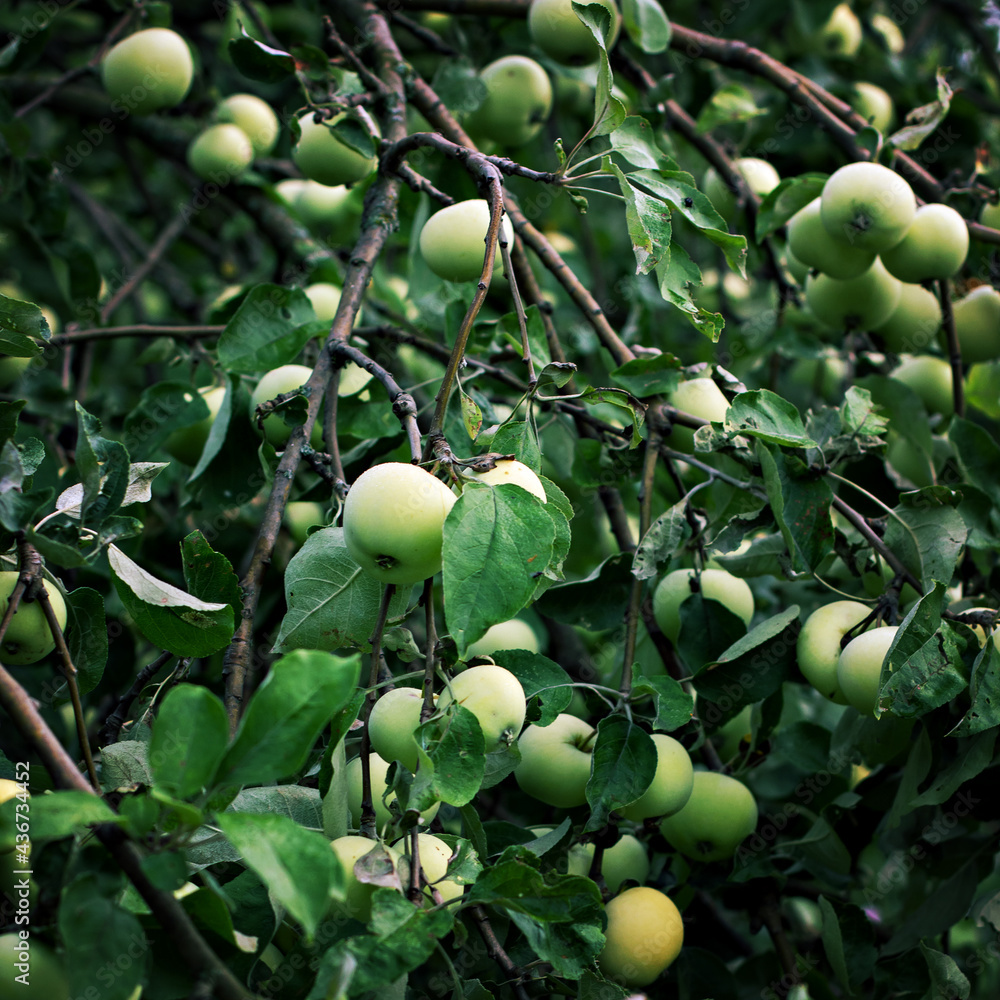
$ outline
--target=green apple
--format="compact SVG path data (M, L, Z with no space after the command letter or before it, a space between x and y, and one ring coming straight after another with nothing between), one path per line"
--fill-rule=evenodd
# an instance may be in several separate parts
M848 373L848 363L834 351L827 351L821 357L796 359L789 372L791 383L808 391L807 405L812 405L816 394L828 402L838 402L842 397Z
M25 930L20 932L13 931L0 935L0 1000L70 1000L71 995L65 974L57 956L34 936Z
M274 191L281 199L289 209L294 209L296 201L306 184L315 183L302 178L286 178L274 184Z
M567 65L589 65L598 59L599 49L589 28L579 18L572 7L572 0L532 0L528 13L528 29L533 41L547 55L558 62ZM621 15L614 0L593 0L606 8L611 16L609 31L605 38L606 48L610 51L618 37L621 25Z
M904 51L906 42L903 34L896 22L887 15L879 13L871 16L870 26L882 39L885 48L890 54L899 55Z
M824 224L831 235L854 246L880 253L893 247L903 239L916 215L916 200L912 189L905 179L885 166L868 162L855 162L837 169L825 182L821 196L821 216Z
M485 199L469 199L441 209L432 215L423 226L419 238L419 249L428 267L442 279L459 282L478 282L483 271L485 258L485 242L491 218L489 204ZM513 227L505 214L501 223L501 232L509 244L513 242ZM494 262L494 272L502 267L499 237Z
M753 704L745 706L739 713L720 727L713 737L720 757L723 761L727 761L736 756L744 739L749 744L752 739L752 720Z
M455 676L439 697L439 707L444 711L453 700L476 715L482 729L487 753L505 749L516 740L524 723L526 712L526 699L522 685L515 675L499 665L488 664L468 668Z
M822 54L850 59L856 55L861 46L863 31L860 21L848 3L840 3L833 10L825 24L818 31L815 40L817 50Z
M985 646L987 641L987 634L985 629L979 625L970 625L969 627L976 634L980 647ZM996 609L985 607L972 607L964 609L950 609L962 614L973 612L988 612L995 613ZM1000 627L994 627L992 631L993 644L1000 650ZM11 795L4 795L2 789L0 789L0 802L4 801ZM9 781L8 784L14 784Z
M844 280L835 279L823 274L810 274L805 287L806 302L816 318L829 329L841 332L852 330L871 330L885 323L897 307L901 296L901 282L889 273L877 257L869 269L856 277Z
M898 626L881 626L865 632L851 640L840 654L837 669L838 684L847 702L863 715L871 715L877 706L882 665L891 644L898 630Z
M201 178L223 184L242 175L253 160L253 148L250 139L242 129L233 124L223 123L209 126L188 146L187 161L192 170Z
M784 265L792 276L796 283L800 284L804 284L810 270L809 266L796 257L790 248L786 248L782 261Z
M943 204L928 204L920 207L902 240L894 246L881 252L881 258L888 271L902 281L913 283L951 278L962 268L968 254L969 236L965 220L955 209Z
M279 123L277 117L269 104L254 94L241 93L227 96L216 109L216 116L219 121L236 125L247 135L252 145L254 157L265 156L272 152L277 142L279 131Z
M503 146L518 147L530 142L541 130L552 109L553 97L552 87L547 73L534 59L520 55L507 55L489 64L480 73L480 79L486 88L487 96L478 109L470 115L467 125L472 135L491 138Z
M754 612L754 599L752 591L746 581L722 569L704 569L696 580L695 569L685 568L670 572L661 579L653 594L653 609L654 617L661 631L676 645L681 627L680 606L699 587L704 598L720 602L749 625Z
M789 251L802 263L832 278L843 280L858 277L870 268L876 256L874 252L855 246L829 233L823 223L821 216L820 199L816 198L792 216L787 225Z
M387 772L391 764L375 752L370 752L369 757L369 766L372 802L374 807L376 826L380 833L385 831L392 821L391 803L396 799L395 791L385 795L387 787ZM362 758L358 756L351 759L346 765L347 802L351 825L355 828L360 826L363 791ZM420 823L430 823L439 810L440 802L435 802L431 807L420 814Z
M375 841L358 835L347 835L331 840L331 847L338 858L344 870L346 889L346 900L342 903L338 902L333 905L335 909L360 922L367 923L371 915L371 898L378 884L359 880L355 871L355 864L373 852L377 851L373 859L384 860L386 869L391 858L393 868L397 868L402 858L398 850L392 847L386 847Z
M344 507L343 522L345 543L350 553L366 573L385 583L412 585L433 576L440 571L444 521L456 498L444 483L420 467L406 463L390 462L374 466L362 473L350 488Z
M651 737L655 745L657 754L657 766L651 784L641 796L620 810L621 814L629 821L640 821L650 817L671 815L683 807L691 793L693 781L693 769L691 761L685 748L678 740L664 733L653 733Z
M430 885L440 894L442 902L446 903L463 895L465 885L447 878L448 864L453 852L446 842L431 834L421 832L417 834L419 863L425 880L428 884L424 891L427 906L435 905ZM410 854L404 852L404 857L407 864L411 862ZM408 838L397 844L397 847L409 843Z
M303 290L312 305L318 320L331 323L335 316L341 299L342 289L331 282L315 282L304 287Z
M536 633L527 622L516 618L491 626L480 639L468 646L465 659L470 660L476 656L489 656L498 650L521 649L536 653L541 652L541 645Z
M841 642L847 632L866 618L871 611L870 607L862 603L848 600L840 600L821 606L808 616L798 636L796 651L799 668L809 683L825 697L838 704L847 704L847 700L840 688L837 678L837 669L841 651Z
M680 383L667 397L668 404L678 410L708 421L723 422L729 407L729 403L725 396L713 380L708 376L689 379ZM680 424L673 424L669 439L672 446L681 451L690 452L694 450L694 429Z
M617 893L624 882L628 880L644 883L649 875L651 867L647 849L644 844L631 834L623 834L611 847L605 849L602 856L601 873L610 892ZM578 844L573 844L568 853L567 875L589 876L595 853L594 843Z
M422 693L419 689L410 687L399 687L382 693L372 708L368 722L369 734L372 748L386 761L400 761L409 771L416 772L418 763L417 744L413 734L419 725L423 701Z
M55 649L55 643L40 603L35 601L29 603L22 598L0 644L0 661L9 665L22 665L33 664L47 656ZM45 582L45 588L60 628L65 631L67 621L67 610L61 591L53 582ZM1 571L0 576L0 619L5 613L19 576L17 571Z
M898 353L911 353L925 350L936 341L942 320L942 311L937 296L921 285L903 282L901 289L900 299L895 309L886 321L873 330L889 350ZM998 321L1000 321L1000 308L998 308Z
M894 119L894 109L892 98L883 88L866 81L858 81L853 86L849 102L852 108L881 133L887 133L891 127Z
M209 409L209 414L195 423L178 429L171 433L164 443L164 448L172 457L185 464L193 466L197 465L203 451L212 427L224 399L226 390L225 386L206 386L198 390Z
M990 285L980 285L963 298L954 303L953 310L956 334L960 347L963 361L967 363L990 361L1000 358L1000 293Z
M308 226L319 229L338 223L349 215L351 204L351 190L345 185L328 186L311 180L303 180L296 192L292 206L299 218Z
M327 522L327 511L324 505L314 501L291 501L286 504L283 516L283 521L293 540L300 545L304 544L308 536L308 529L315 525L325 526Z
M983 225L996 229L1000 229L1000 203L985 202L981 209L979 217L979 222Z
M166 28L149 28L135 33L118 42L107 53L101 63L101 73L103 85L116 109L142 115L177 106L187 94L193 78L194 66L191 53L185 40L178 33Z
M31 363L32 358L26 358L0 355L0 388L6 388L16 383L23 375Z
M931 355L903 356L899 366L890 372L891 377L900 381L909 386L921 399L928 411L948 416L954 412L953 375L949 362L942 358Z
M515 771L515 778L520 788L530 796L549 805L561 808L570 808L585 804L586 798L585 789L591 773L593 741L597 731L585 721L567 713L562 713L548 726L529 725L518 739L521 760Z
M291 392L303 386L311 376L313 370L306 365L286 364L263 375L251 394L249 414L252 421L256 427L255 411L258 406L283 394ZM264 433L267 439L276 449L281 450L288 440L292 430L279 413L272 413L265 417L263 423ZM317 419L314 424L310 439L311 446L319 451L323 448L322 427L321 420Z
M480 473L472 473L475 479L493 486L512 484L518 486L537 497L544 504L547 500L545 490L537 474L529 467L518 460L496 460L494 468Z
M315 121L313 112L309 111L299 117L300 138L292 148L292 158L296 165L307 178L329 186L357 183L373 173L377 165L376 156L366 156L350 147L331 131L329 126L335 125L346 117L345 113L335 115L328 121Z
M680 912L670 898L657 889L639 886L626 890L609 901L605 908L607 922L604 945L596 961L604 977L631 990L641 989L653 983L677 958L683 945L684 929Z
M717 861L732 857L741 843L756 827L758 812L756 801L749 789L739 780L719 772L695 771L691 797L678 812L662 821L660 830L671 845L687 857L705 861Z
M749 190L761 198L775 188L780 182L780 175L770 162L756 157L742 157L734 160L733 165L743 178ZM702 189L709 198L721 216L729 222L737 209L737 196L713 167L709 167L702 180Z

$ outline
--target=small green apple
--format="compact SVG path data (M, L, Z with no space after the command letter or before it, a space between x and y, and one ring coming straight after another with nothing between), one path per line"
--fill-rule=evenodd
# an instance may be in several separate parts
M896 353L912 353L925 350L936 341L942 320L941 306L936 296L922 285L903 282L899 302L888 319L872 331L880 338L888 349ZM1000 321L1000 310L998 310L998 321Z
M729 407L729 402L716 383L709 377L695 377L682 382L666 396L669 405L682 412L713 422L723 422ZM694 450L694 429L675 423L670 430L670 445L681 451L690 452Z
M798 358L789 371L789 377L792 384L808 392L807 405L813 404L816 394L829 403L839 402L842 398L849 372L847 363L836 351L827 351L817 358Z
M198 390L209 409L209 414L201 420L188 426L180 428L171 433L162 446L175 459L188 465L196 466L200 458L214 422L224 400L226 390L225 386L206 386Z
M473 135L489 138L504 146L519 147L529 142L540 132L552 109L553 93L548 75L536 61L523 55L506 55L488 65L480 72L480 79L487 89L487 96L478 109L468 118L468 128Z
M25 930L20 932L11 931L0 935L0 1000L70 1000L71 994L65 973L57 956L34 936Z
M256 427L255 411L258 406L280 395L291 392L303 386L311 376L313 370L306 365L286 364L263 375L251 394L249 416ZM292 430L279 413L271 413L263 419L264 433L267 439L279 451L287 442ZM321 451L323 444L321 420L316 420L309 440L313 448Z
M399 687L382 693L372 708L368 722L369 734L372 748L386 761L400 761L409 771L416 772L418 763L417 744L413 734L419 725L423 701L422 693L419 689L410 687Z
M680 606L699 587L704 598L720 602L749 625L754 612L754 600L752 591L746 581L722 569L704 569L696 580L694 569L686 568L670 572L661 579L653 594L653 615L661 631L676 645L681 626Z
M335 225L348 217L351 211L352 197L351 190L345 185L328 186L311 180L303 180L296 192L292 206L295 213L307 226L318 229Z
M916 200L912 189L906 180L885 166L869 162L854 162L838 169L827 180L821 193L821 218L830 235L854 246L880 253L893 247L903 239L916 215Z
M392 462L375 465L362 473L350 488L344 507L343 522L345 543L350 553L366 573L385 583L411 585L433 576L440 571L444 521L456 498L444 483L420 467L406 463Z
M476 656L489 656L498 650L521 649L536 653L541 652L541 645L536 633L529 624L521 619L512 619L491 626L482 637L467 648L466 659L470 660Z
M733 165L743 178L748 189L758 196L762 197L779 185L781 178L777 171L769 161L755 157L742 157L734 160ZM737 209L737 198L734 192L713 167L709 167L703 178L701 187L721 216L729 222Z
M304 544L308 536L308 529L315 525L325 526L327 522L327 512L325 506L315 501L291 501L286 504L283 516L284 523L294 541L300 545Z
M372 802L374 807L376 826L380 833L385 831L392 821L391 803L396 799L394 791L385 797L387 783L386 779L390 763L373 751L369 755L369 766ZM356 828L360 826L363 791L362 758L358 756L351 759L346 765L347 801L352 827ZM440 802L435 802L431 807L420 814L420 823L430 823L439 810Z
M142 115L178 105L188 93L194 74L193 58L186 42L178 33L166 28L149 28L135 33L118 42L106 54L101 64L102 83L114 106L120 110Z
M292 160L307 178L329 186L353 184L363 180L374 172L377 165L376 157L363 155L349 146L331 131L329 126L335 125L347 116L343 113L336 115L328 121L315 121L313 112L309 111L299 117L300 138L292 148Z
M1000 357L1000 293L990 285L980 285L963 298L954 303L953 310L956 334L960 346L963 362L970 363L992 361Z
M644 883L649 876L651 865L647 850L644 844L631 834L624 834L610 847L605 849L602 856L601 873L610 892L617 893L624 882L628 880ZM593 843L579 844L573 844L568 853L567 875L589 876L596 848Z
M953 375L949 362L942 358L931 355L903 356L899 366L890 372L891 377L900 381L909 386L920 398L929 412L949 416L954 412Z
M55 649L55 641L52 636L40 602L27 602L22 598L0 644L0 661L9 665L25 665L35 663L47 656ZM53 582L46 582L45 588L60 628L65 631L67 621L67 610L61 591ZM19 573L15 571L1 571L0 576L0 619L6 612L10 597L17 583Z
M16 383L22 376L31 364L32 358L25 358L0 355L0 388L6 388Z
M805 287L806 301L816 318L829 329L840 332L851 330L870 330L882 325L891 317L901 298L901 282L890 274L877 257L873 264L859 276L844 280L835 279L823 274L810 274Z
M898 626L881 626L865 632L851 640L840 654L837 669L838 684L848 704L864 715L871 715L877 706L882 665L891 644L898 630Z
M279 132L279 123L277 117L269 104L254 94L241 93L227 96L216 109L218 121L235 124L248 136L252 145L254 157L265 156L272 152L276 144Z
M242 129L233 124L223 123L209 126L188 146L187 163L200 178L222 184L242 175L253 160L253 148L250 139Z
M478 282L483 271L485 258L485 242L491 218L489 204L485 199L468 199L443 208L432 215L423 226L419 238L420 252L431 271L447 280L459 282ZM505 214L501 223L501 233L510 245L513 240L513 227ZM494 272L502 267L499 237L494 262Z
M604 977L631 990L641 989L653 983L677 958L683 945L684 929L680 912L670 898L657 889L639 886L629 889L610 900L605 907L607 922L604 945L596 961Z
M994 229L1000 229L1000 203L984 202L979 215L979 221L981 224Z
M876 256L874 252L855 246L830 234L822 222L820 204L820 199L816 198L792 216L787 225L789 250L802 263L838 280L846 280L860 276L870 268Z
M380 844L368 838L356 835L347 835L331 840L331 847L337 856L344 870L346 887L346 900L342 903L335 903L333 908L362 923L367 923L371 915L371 898L378 884L359 880L355 871L355 864L373 852L379 852L373 856L384 863L387 869L390 861L393 868L397 868L402 858L398 850Z
M520 788L533 798L552 806L568 809L586 803L585 789L591 773L593 741L597 731L586 722L572 715L563 712L548 726L529 725L518 739L521 760L515 771L515 778Z
M796 649L798 665L806 680L825 697L838 704L847 704L847 700L840 688L837 678L837 670L843 636L867 617L871 610L869 606L856 601L840 600L821 606L808 616L798 636Z
M717 861L732 857L741 843L756 827L758 812L756 801L749 789L739 780L719 772L695 771L691 797L677 813L661 821L660 830L671 845L687 857L705 861Z
M567 65L589 65L598 59L599 49L590 30L579 18L572 7L572 0L532 0L528 13L528 29L532 39L544 53L559 63ZM593 0L606 8L611 16L610 28L605 38L606 48L610 51L618 37L621 25L621 15L614 0Z
M849 59L855 56L860 48L863 36L863 30L860 21L847 2L836 5L825 24L818 31L815 40L817 50L821 54Z
M489 664L469 668L456 675L439 697L439 707L444 711L453 700L476 715L482 729L487 753L505 749L516 740L524 723L526 712L526 699L522 685L515 675L505 668L496 665Z
M723 724L713 736L720 758L724 761L728 761L737 754L743 741L750 743L752 736L752 720L753 704L745 706L738 714Z
M893 124L894 118L894 108L892 98L883 88L866 81L858 81L853 86L849 102L854 111L858 113L876 129L880 132L887 133Z
M518 486L537 497L544 504L547 500L545 490L538 476L531 468L517 460L506 459L496 461L493 469L478 473L472 473L475 479L493 486L512 484Z
M447 878L448 864L452 854L451 848L441 839L431 834L421 832L417 834L419 863L427 885L424 890L426 906L436 905L431 890L431 885L440 894L442 902L446 903L463 895L465 885ZM408 853L404 853L405 864L410 864L411 858Z
M657 766L651 784L641 796L620 810L621 814L629 821L640 821L650 817L671 815L681 809L690 796L693 784L693 767L687 751L679 741L665 733L653 733L651 737L655 745L657 754Z
M894 246L881 252L881 258L887 270L902 281L913 283L951 278L961 269L967 257L969 246L969 234L964 218L954 209L944 204L928 204L920 207L901 241Z
M905 37L896 22L888 15L878 13L871 16L870 26L881 38L885 48L890 54L899 55L904 51L906 43Z

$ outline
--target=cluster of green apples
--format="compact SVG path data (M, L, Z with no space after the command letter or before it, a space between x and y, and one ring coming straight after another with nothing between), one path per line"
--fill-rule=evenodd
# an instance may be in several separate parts
M226 97L218 106L215 113L216 122L205 129L192 141L187 152L188 164L199 177L222 185L241 176L256 158L270 154L276 145L279 134L279 122L270 105L258 96L248 93L238 93Z

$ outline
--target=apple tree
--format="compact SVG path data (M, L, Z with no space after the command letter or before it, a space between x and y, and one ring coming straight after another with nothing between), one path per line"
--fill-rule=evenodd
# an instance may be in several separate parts
M98 1000L444 998L985 1000L1000 994L1000 876L997 872L1000 570L999 11L994 3L863 0L752 4L747 0L361 0L264 2L10 0L0 15L0 996Z

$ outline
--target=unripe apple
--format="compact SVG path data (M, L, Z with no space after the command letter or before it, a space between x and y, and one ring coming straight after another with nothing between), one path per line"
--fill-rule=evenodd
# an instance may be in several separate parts
M717 385L709 376L689 379L680 383L674 390L667 395L667 402L676 409L711 422L723 422L729 407L729 402ZM680 451L691 452L694 448L694 429L675 423L670 430L670 445Z
M916 200L912 189L906 180L888 168L876 163L854 162L838 169L826 181L821 196L821 218L830 234L855 246L881 253L900 243L916 216Z
M311 182L303 178L285 178L278 182L274 186L274 190L289 209L294 209L295 203L305 185L316 182Z
M864 81L859 81L854 84L849 102L854 110L880 132L887 133L891 127L894 119L894 109L892 99L884 89L874 84Z
M130 35L113 46L106 54L101 64L101 74L104 87L114 105L129 112L142 115L178 105L187 94L193 78L194 64L186 42L178 33L166 28L149 28Z
M609 901L605 908L607 918L606 941L597 961L603 977L631 989L640 989L652 983L670 966L680 953L683 944L684 930L681 915L673 901L659 890L641 886L629 889Z
M821 220L820 198L816 198L792 216L787 225L789 249L796 258L804 264L838 280L845 280L859 276L870 268L876 256L874 252L855 246L830 234Z
M350 211L351 190L344 184L329 186L309 179L302 181L291 204L295 213L308 227L321 228L335 224L346 218Z
M972 290L968 295L954 303L953 310L956 334L960 347L963 361L967 363L990 361L1000 358L1000 293L990 285L981 285Z
M491 626L480 639L468 646L465 657L470 660L476 656L488 656L499 650L522 649L537 653L541 652L541 646L537 634L527 622L516 618Z
M390 793L383 801L387 787L387 773L391 763L372 751L369 755L369 766L372 802L374 807L376 827L381 834L393 820L390 805L396 799L395 792ZM348 807L352 828L360 826L363 789L362 760L360 756L351 759L347 764L346 773ZM420 822L429 823L437 813L441 803L435 802L432 806L420 814Z
M719 772L695 771L691 797L678 812L662 821L659 829L673 847L689 858L707 861L716 861L732 857L741 843L756 827L758 812L756 801L749 789L739 780Z
M414 734L419 725L423 702L422 691L411 687L400 687L384 692L372 707L368 722L369 735L372 748L386 761L400 761L410 772L416 772L418 763L417 745Z
M308 529L315 525L327 525L327 512L323 505L314 501L291 501L286 504L283 516L283 521L293 540L300 545L304 544L308 536Z
M441 209L430 217L422 228L419 238L420 252L431 271L447 280L459 282L478 282L483 271L486 252L485 242L491 219L489 204L485 199L469 199ZM505 237L509 245L513 240L513 227L505 214L501 222L501 235L498 239L494 262L494 270L501 268L500 238Z
M853 59L861 46L863 31L860 21L848 3L840 3L834 8L827 21L819 30L816 36L816 46L819 52L826 55Z
M836 352L830 351L818 357L797 359L789 371L789 377L792 384L807 391L806 406L814 403L813 397L817 394L827 402L838 402L842 397L848 373L848 363Z
M431 890L431 885L440 894L442 902L446 903L461 896L465 890L463 885L447 877L448 863L452 854L451 848L441 839L431 834L421 832L417 834L419 863L428 885L424 888L425 906L436 905ZM411 856L404 852L404 859L408 865L411 861ZM399 842L398 846L408 845L410 840Z
M908 385L919 397L930 412L949 416L954 412L953 375L949 361L931 354L903 357L901 364L890 373L891 377Z
M552 87L546 72L534 59L520 55L507 55L489 64L480 73L480 79L488 91L485 100L470 117L467 124L470 132L477 136L489 138L504 146L518 147L530 142L540 131L551 112L553 99Z
M215 116L222 122L231 123L239 127L249 138L253 149L254 157L266 156L274 149L279 133L279 125L277 117L269 104L254 94L242 93L228 96L220 103Z
M313 112L309 111L299 117L300 138L292 148L292 159L307 178L329 186L357 183L373 173L377 165L376 157L363 155L346 144L330 130L329 125L334 125L345 117L344 112L335 116L328 121L315 121Z
M840 281L823 274L811 274L807 280L805 290L806 301L816 318L829 329L841 332L854 329L871 330L885 323L897 307L901 296L901 282L887 272L878 257L870 268L857 277Z
M693 769L691 761L685 748L678 740L664 733L654 733L650 736L655 745L657 756L656 770L651 784L641 796L620 810L623 816L629 821L640 821L650 817L671 815L683 807L690 795L693 785Z
M676 645L681 627L680 605L694 593L694 588L699 585L703 598L720 602L749 625L754 612L754 600L752 591L746 581L722 569L704 569L696 582L694 569L686 568L670 572L661 579L654 592L653 599L653 609L654 617L661 631Z
M282 394L294 391L304 385L312 374L312 369L305 365L287 364L264 374L252 392L249 412L251 421L255 422L255 413L256 407ZM267 439L279 451L287 442L292 430L278 413L270 413L263 421L264 433ZM313 448L322 449L323 444L321 420L316 420L309 440Z
M810 270L809 266L796 257L790 248L786 248L782 261L796 282L801 285L804 284Z
M901 54L905 48L905 38L900 28L892 18L884 14L879 13L872 16L870 22L871 28L880 36L887 51L895 55Z
M47 656L55 649L55 643L40 603L36 601L28 602L22 597L0 644L0 662L12 665L22 665L33 664ZM61 630L65 630L67 622L67 609L61 592L54 583L46 582L45 587L57 621ZM17 571L1 571L0 576L0 620L5 613L19 576Z
M1000 203L985 202L981 209L979 217L979 222L983 225L996 229L1000 228Z
M647 850L644 844L631 834L623 834L611 847L604 850L602 857L601 874L610 892L617 893L623 883L628 879L642 884L648 878L651 866ZM592 866L595 850L594 843L573 844L568 853L567 875L588 876ZM539 828L545 832L550 830L543 828Z
M736 715L720 727L713 737L720 757L723 761L727 761L736 755L745 739L749 743L752 738L752 722L753 704L746 706Z
M888 349L896 353L913 353L923 351L936 341L942 320L941 307L936 295L921 285L903 282L901 288L900 299L895 309L886 321L872 331L878 335ZM1000 320L1000 309L998 309L998 320Z
M980 646L981 647L985 646L987 641L987 633L983 626L977 625L969 625L968 627L975 633ZM995 613L996 609L985 607L970 607L956 612L963 614L974 612L988 612ZM1000 651L1000 627L994 626L992 633L993 643ZM0 790L0 803L11 796L4 796Z
M966 259L969 247L969 235L965 220L955 209L943 204L928 204L919 208L903 239L893 247L881 252L881 258L888 271L902 281L916 283L934 279L938 280L950 278L960 270Z
M548 726L529 725L518 739L521 760L515 771L515 777L520 788L530 796L549 805L561 808L570 808L585 804L586 798L585 789L591 773L593 742L597 731L585 721L567 713L562 713Z
M734 160L733 165L742 176L749 190L762 198L777 186L781 179L777 171L769 161L755 157L742 157ZM703 178L702 189L722 217L729 222L737 209L737 199L734 192L713 167L709 167Z
M376 849L388 852L395 867L402 860L398 850L392 847L385 847L370 839L356 835L347 835L331 840L331 847L339 859L344 870L346 889L346 899L344 903L335 903L334 908L363 923L367 923L371 915L371 898L377 885L375 883L359 881L353 868L359 860Z
M572 0L532 0L528 13L528 29L533 41L549 56L556 61L568 65L589 65L598 58L599 49L589 28L579 18L572 7ZM593 0L606 8L611 16L611 24L605 39L606 48L610 51L616 42L621 27L621 15L614 0Z
M350 553L366 573L384 583L411 585L433 576L440 571L444 521L456 498L445 484L420 467L404 463L392 462L373 466L360 475L351 487L344 505L343 523L345 543Z
M439 706L443 711L454 701L473 713L479 721L483 733L486 753L506 749L516 740L524 723L526 712L526 699L522 685L515 675L505 668L496 665L488 664L466 669L453 678L439 698Z
M201 420L191 425L180 428L171 433L164 443L164 448L172 457L188 465L195 466L200 458L214 422L224 399L226 390L225 386L207 386L198 390L209 409L209 414Z
M242 175L253 160L253 149L250 138L237 125L224 123L210 126L191 143L187 151L187 161L192 170L201 178L223 184Z
M70 1000L71 994L65 973L57 956L34 936L23 939L15 930L0 935L0 1000Z
M32 358L26 357L25 358L0 355L0 388L6 388L17 382L25 372L31 363Z
M544 504L547 500L545 490L539 478L531 468L516 460L496 460L494 468L480 473L472 473L475 479L493 486L512 484L518 486L537 497Z
M855 601L841 600L820 607L808 616L798 636L796 649L798 665L806 680L825 697L838 704L847 704L847 700L840 688L837 678L837 668L841 651L841 642L846 633L866 618L871 610L867 605Z
M898 626L881 626L865 632L851 640L840 654L837 669L838 684L847 702L863 715L871 715L877 705L881 672L883 662L897 631Z

